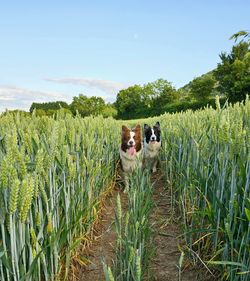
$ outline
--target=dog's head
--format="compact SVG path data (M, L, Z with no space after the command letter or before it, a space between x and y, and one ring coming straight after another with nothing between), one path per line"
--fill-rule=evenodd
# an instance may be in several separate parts
M161 133L160 124L159 122L155 122L157 123L152 128L147 124L144 125L144 134L146 143L150 143L153 144L161 141Z
M122 140L121 149L131 155L135 155L136 153L137 152L141 150L141 129L140 125L138 125L133 129L132 130L128 128L129 127L123 125L122 128Z

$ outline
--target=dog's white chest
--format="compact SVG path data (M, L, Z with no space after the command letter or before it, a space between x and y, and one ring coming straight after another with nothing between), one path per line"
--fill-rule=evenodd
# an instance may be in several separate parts
M136 167L140 167L141 165L141 151L138 152L134 155L129 155L122 150L120 148L120 158L122 162L122 167L124 172L129 172L133 171Z
M145 141L144 146L144 157L147 158L154 158L158 157L159 151L161 147L161 142L151 143L146 143Z

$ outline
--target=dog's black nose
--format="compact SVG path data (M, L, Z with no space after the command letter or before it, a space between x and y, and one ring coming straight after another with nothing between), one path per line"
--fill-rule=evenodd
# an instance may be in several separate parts
M155 137L150 138L153 140L151 141L155 141Z
M133 145L133 141L129 141L129 145Z

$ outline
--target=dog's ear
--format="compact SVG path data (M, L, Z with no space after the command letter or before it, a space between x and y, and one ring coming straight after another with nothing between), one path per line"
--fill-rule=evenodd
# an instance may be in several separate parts
M135 134L136 152L137 150L137 152L141 150L141 142L142 138L141 131L141 127L138 123L135 128L133 130Z
M155 127L156 127L160 128L160 124L158 120L155 125Z
M140 124L137 124L135 128L132 130L136 133L134 134L141 135L141 128Z
M144 124L144 130L148 130L149 129L149 125L148 124Z
M161 130L160 126L160 122L159 124L158 120L154 126L154 128L158 130L159 132Z
M123 125L122 126L122 131L126 131L129 130L127 126Z
M122 134L121 135L123 136L129 132L127 131L130 131L128 127L124 125L122 125Z
M138 123L134 129L136 131L140 131L141 129L140 123L139 125Z

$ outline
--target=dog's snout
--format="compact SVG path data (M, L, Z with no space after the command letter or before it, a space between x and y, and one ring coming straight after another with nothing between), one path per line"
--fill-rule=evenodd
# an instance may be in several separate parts
M129 145L133 145L133 141L131 141L133 140L129 141Z
M151 139L154 141L155 139L154 135Z

